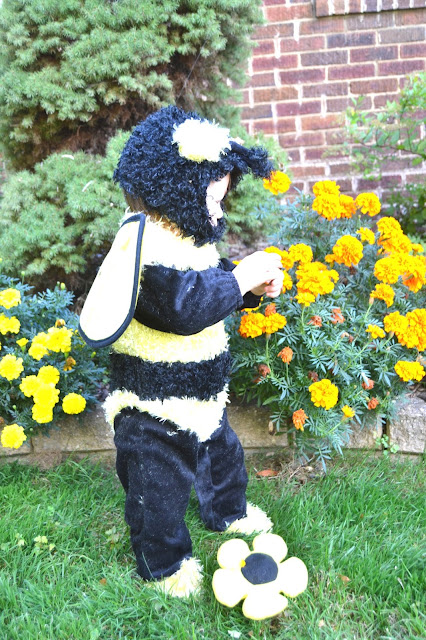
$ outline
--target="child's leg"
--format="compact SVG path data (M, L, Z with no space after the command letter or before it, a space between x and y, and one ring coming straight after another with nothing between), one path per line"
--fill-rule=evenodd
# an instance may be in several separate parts
M230 426L225 411L220 428L215 431L210 439L200 444L195 488L199 500L201 517L208 528L218 531L224 531L230 523L245 516L247 507L245 494L248 480L244 462L244 453L238 438Z
M150 580L172 575L179 569L182 561L192 556L192 546L188 530L184 522L184 518L196 469L198 441L195 435L184 431L178 431L169 422L161 422L146 414L134 409L125 409L115 419L115 442L117 449L117 473L126 492L125 518L130 528L131 541L138 565L138 573L144 578Z

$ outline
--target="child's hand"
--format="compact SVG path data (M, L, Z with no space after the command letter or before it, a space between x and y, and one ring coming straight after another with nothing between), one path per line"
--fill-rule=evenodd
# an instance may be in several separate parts
M242 296L250 290L257 295L262 295L265 293L270 297L276 297L280 291L276 292L282 285L283 278L281 260L280 255L273 253L267 253L262 251L258 251L243 259L236 267L233 271L239 285Z

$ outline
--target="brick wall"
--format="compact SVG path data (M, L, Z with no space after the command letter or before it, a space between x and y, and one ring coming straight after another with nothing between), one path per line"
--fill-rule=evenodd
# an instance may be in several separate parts
M410 168L408 161L388 170L379 184L349 174L349 159L330 151L331 146L339 144L345 109L352 104L351 97L365 96L364 107L376 110L397 97L406 74L425 69L426 47L426 17L425 0L263 0L263 12L267 23L258 29L254 38L257 44L249 64L249 79L243 94L243 121L250 133L262 132L276 137L288 153L295 186L307 191L317 180L332 179L338 182L344 192L355 194L362 190L373 190L381 196L390 184L403 185L410 181L418 181L422 168Z

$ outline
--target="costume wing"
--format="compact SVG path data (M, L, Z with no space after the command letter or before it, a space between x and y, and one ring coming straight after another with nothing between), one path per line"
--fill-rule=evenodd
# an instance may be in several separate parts
M80 316L79 331L84 340L89 346L98 348L112 344L120 337L132 320L137 301L141 268L141 248L146 216L142 214L136 214L126 220L120 228L106 257L101 266L89 292Z

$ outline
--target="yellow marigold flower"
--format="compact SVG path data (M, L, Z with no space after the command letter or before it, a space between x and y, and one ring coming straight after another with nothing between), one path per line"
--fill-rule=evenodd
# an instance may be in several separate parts
M286 317L278 313L274 313L264 319L263 333L271 334L276 332L286 326L287 322Z
M319 181L313 185L313 193L317 196L321 196L325 194L336 196L339 196L340 192L340 186L334 181L325 180L323 181Z
M384 317L384 321L383 319L385 329L388 333L393 331L397 336L402 335L407 331L408 327L408 321L406 317L401 315L398 310Z
M51 422L53 419L53 415L52 406L42 405L35 403L32 408L32 419L38 423L43 424Z
M311 394L311 400L315 406L324 408L328 410L335 406L338 400L338 389L329 379L323 379L310 385L309 390Z
M41 407L48 409L52 409L59 400L59 390L55 388L52 384L48 384L41 382L37 388L34 393L34 402Z
M30 397L34 395L35 391L37 390L40 385L40 380L35 375L31 375L23 378L19 387L26 397Z
M75 359L70 356L68 358L67 356L63 369L65 371L70 371L76 364L76 363Z
M411 380L421 381L425 375L425 371L423 366L419 362L399 361L395 364L394 368L399 377L404 381L407 382Z
M363 256L363 246L361 242L355 238L349 235L345 235L337 240L332 250L334 260L340 264L344 264L349 267L359 263Z
M9 318L3 314L0 314L0 333L4 335L8 333L13 333L17 334L20 330L20 322L17 318L13 316Z
M325 265L320 262L312 262L300 265L296 272L298 280L297 286L298 290L311 292L315 298L318 294L323 295L334 290L334 282L337 282L339 276L336 270L328 270L326 265Z
M289 273L285 270L283 273L284 278L283 279L283 283L282 292L284 293L291 290L293 286L293 282L291 277Z
M366 332L371 334L372 339L380 338L384 338L385 337L385 333L383 329L376 325L369 324L366 330Z
M264 251L268 253L275 253L281 256L281 262L284 269L288 269L292 268L294 264L294 260L292 259L288 251L278 249L277 247L271 246L264 249Z
M369 228L365 227L360 227L356 232L360 237L362 241L372 245L375 243L375 236L374 234Z
M243 338L253 338L262 335L264 326L265 318L264 314L258 313L250 313L241 317L241 322L238 331Z
M72 331L64 327L56 328L58 327L52 327L48 329L47 336L47 345L48 349L53 351L57 353L61 352L65 353L71 351L71 343Z
M417 256L405 255L403 256L398 256L398 259L400 267L400 272L402 275L402 283L415 293L417 293L426 282L426 258L423 256Z
M48 365L40 368L38 373L38 377L43 383L56 385L60 378L60 374L57 368L50 365Z
M382 246L385 251L389 253L409 253L412 248L412 244L408 237L404 234L399 222L394 217L384 217L378 221L377 225L380 236L378 241L378 245Z
M47 354L48 354L48 348L40 344L34 344L33 342L28 351L28 354L34 359L38 361L42 358Z
M402 228L399 222L394 217L388 216L384 216L377 222L377 226L380 236L387 237L394 235L399 235L403 233Z
M377 196L373 193L362 193L357 196L355 201L358 209L360 209L363 214L367 214L371 217L378 214L381 209L381 205L379 200Z
M391 286L387 284L379 283L381 284L376 284L375 289L370 293L370 298L377 299L385 301L387 307L391 307L394 301L395 293Z
M407 343L409 342L410 346L409 348L415 347L420 351L426 350L426 309L422 308L423 309L416 309L406 314L406 319L408 323L407 338Z
M293 357L293 350L289 347L285 347L276 355L285 363L290 363Z
M312 205L312 209L320 215L328 220L332 220L340 217L341 208L339 195L323 194L325 195L320 195L315 198Z
M26 338L22 338L17 340L16 339L16 343L21 347L23 347L30 341Z
M27 436L25 435L23 427L15 423L10 425L5 426L1 434L1 443L3 447L16 449L20 448L25 440L27 440Z
M79 394L71 393L66 395L63 399L62 406L64 412L68 414L78 414L85 410L86 405L86 401L84 397Z
M62 318L57 318L55 322L55 327L61 327L65 326L66 323L65 320L61 319Z
M272 171L270 180L264 178L263 183L264 188L268 190L275 195L281 194L287 192L291 184L291 180L289 178L284 172L278 171Z
M304 290L298 290L298 292L295 298L299 304L306 306L310 306L311 303L315 302L316 296L314 295L308 291Z
M345 218L351 218L356 212L356 204L354 199L350 196L341 193L339 200L340 204L340 216L338 217Z
M295 427L297 429L303 432L304 430L304 424L308 416L307 415L304 411L303 409L298 409L300 410L295 411L292 416L292 420Z
M418 253L423 253L424 251L424 247L419 243L412 243L412 245L411 247L413 252Z
M311 247L307 245L302 243L297 243L299 244L291 245L289 249L289 253L294 262L300 262L301 264L305 263L312 262L313 258L313 253Z
M355 412L354 409L353 409L347 405L345 405L342 407L342 411L345 417L350 418L355 416Z
M398 262L392 257L387 257L378 260L375 265L374 270L374 274L377 279L383 282L388 284L392 284L396 283L400 274L400 268Z
M19 378L20 375L24 368L22 362L23 362L22 358L18 358L11 354L6 354L0 361L0 375L10 381Z
M13 288L9 288L4 290L0 291L0 306L5 307L3 308L9 309L18 305L21 303L21 294L19 290Z

